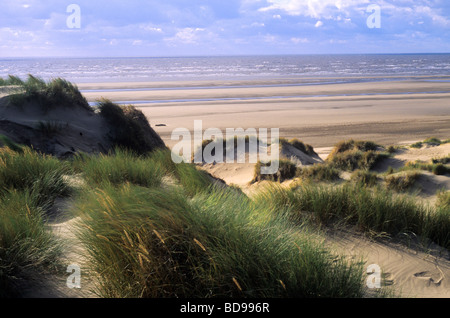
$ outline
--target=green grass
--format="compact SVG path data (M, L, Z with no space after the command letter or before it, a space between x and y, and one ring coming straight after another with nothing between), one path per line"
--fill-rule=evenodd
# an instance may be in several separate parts
M96 156L84 154L79 154L73 159L71 164L75 173L81 173L86 181L93 186L100 186L104 184L109 184L117 186L128 183L144 187L157 187L162 186L162 181L165 176L173 177L181 186L186 193L191 196L197 193L208 190L211 185L211 180L205 172L199 170L193 165L184 163L176 164L172 161L170 150L164 149L160 149L146 155L139 155L129 150L116 148L115 151L107 155L100 154Z
M71 171L68 164L50 156L37 153L28 147L24 147L21 152L16 152L7 147L0 148L0 192L8 191L12 189L22 191L28 191L35 197L36 205L45 208L52 204L55 198L59 196L64 196L70 194L70 188L64 180L63 176Z
M409 147L418 149L422 148L423 144L423 142L417 142L413 144Z
M374 142L368 141L356 141L352 139L347 141L342 141L335 146L327 158L326 162L334 167L338 169L350 171L359 170L370 170L380 161L390 156L389 152L382 152L378 150L380 146Z
M422 142L417 142L411 145L412 148L416 148L421 149L424 144L431 145L440 145L448 143L450 143L450 139L446 140L442 140L438 138L434 137L430 137Z
M107 155L80 154L66 161L47 156L0 136L4 148L0 148L0 297L19 295L22 282L57 265L60 245L45 225L46 213L57 197L73 194L75 201L74 214L80 217L77 230L88 260L87 268L99 279L96 291L100 297L254 298L301 297L361 297L365 295L363 265L361 261L340 257L324 247L314 226L352 225L364 233L396 235L412 233L450 249L450 221L447 194L440 194L436 207L421 206L409 196L400 196L389 190L375 187L377 175L367 170L356 170L352 176L354 182L341 185L319 186L309 181L288 189L275 184L250 199L240 189L214 186L211 176L191 164L174 164L169 150L132 144L129 148L117 148ZM256 166L255 180L282 181L298 177L315 181L333 181L339 178L338 166L350 169L372 167L383 155L374 143L352 141L339 144L333 153L334 161L299 169L290 160L280 160L280 169L275 175L260 175L261 162ZM134 138L147 129L140 112L104 101L99 110L112 126L121 127L118 136L130 132ZM86 181L78 192L72 192L63 176L78 174ZM27 85L44 85L36 78ZM346 158L351 164L337 164Z
M350 140L342 141L335 145L335 146L329 156L331 158L340 153L344 153L350 151L358 151L362 152L375 151L380 147L379 145L371 141L362 141L351 139Z
M297 169L296 176L304 179L318 181L326 181L330 182L334 181L339 180L339 176L340 174L338 170L331 166L326 164L314 164L316 165L301 167Z
M22 86L24 85L24 81L19 78L19 77L11 75L9 75L7 79L0 78L0 86Z
M43 210L36 206L35 195L26 191L22 191L10 190L12 191L3 192L0 197L0 298L20 297L23 291L24 286L34 281L40 282L44 273L50 269L56 269L57 264L60 251L60 244L47 229L43 219Z
M429 138L425 140L424 139L424 143L429 144L435 144L440 145L446 143L446 141L442 141L441 139L434 137L430 137L432 138Z
M142 156L139 156L130 151L117 148L113 154L105 155L101 154L96 156L77 155L73 161L73 165L77 167L77 171L82 172L85 179L89 184L98 185L105 183L110 183L114 185L120 185L128 182L133 184L147 187L156 186L160 186L163 175L163 170L160 164Z
M190 196L194 196L196 194L205 192L209 192L212 184L212 179L203 171L199 170L193 165L185 163L181 163L176 165L176 169L173 174L181 185L185 193Z
M396 146L390 145L392 146L388 146L386 150L388 152L386 153L393 154L400 148L397 146Z
M275 163L271 162L263 163L259 161L255 166L254 179L253 177L252 183L258 182L266 180L270 181L274 181L282 183L283 182L295 178L297 171L297 167L294 163L287 159L281 159ZM268 167L277 163L279 167L277 172L273 174L261 174L261 167Z
M342 152L338 152L327 158L327 163L338 169L350 171L359 170L369 170L373 168L379 162L384 159L389 157L389 154L371 150L364 152L360 150L355 149Z
M433 158L432 161L433 164L449 164L450 162L450 155L445 156L447 157L437 158Z
M20 145L14 142L9 138L3 135L0 135L0 143L2 147L7 147L14 151L14 152L21 153L23 152L23 147Z
M433 174L438 175L444 175L450 173L450 168L445 166L441 163L434 165L432 170Z
M446 248L450 248L450 211L442 209L436 210L419 204L411 197L399 196L388 190L380 188L370 189L360 184L346 184L342 186L319 186L308 184L303 185L288 189L280 187L271 187L257 197L257 200L269 205L282 207L287 206L292 208L289 217L292 222L302 222L306 219L322 225L345 224L354 226L361 231L370 234L377 233L377 235L383 233L393 236L405 233L413 233L425 239L429 239Z
M52 236L46 225L47 213L56 198L71 193L70 188L64 180L63 176L71 171L68 164L46 155L42 155L29 148L16 145L10 148L11 142L7 139L2 139L3 143L9 145L0 148L0 298L9 297L20 297L23 292L23 288L33 283L40 284L42 277L48 270L55 270L59 262L61 244ZM13 150L18 147L18 151Z
M415 162L409 162L401 169L402 171L413 170L422 170L431 172L436 175L441 175L450 174L450 168L441 163L434 164L432 163L428 163L417 161Z
M440 191L437 195L436 207L437 206L439 208L450 210L450 191Z
M389 175L385 177L385 180L387 188L393 190L400 192L408 190L414 187L415 184L417 180L420 176L420 173L416 171L406 171L406 172Z
M100 275L99 295L105 297L173 297L188 298L247 297L359 297L363 294L362 265L332 255L309 237L304 235L281 218L274 217L271 211L264 211L246 197L231 189L229 191L216 189L207 194L196 195L191 201L183 192L174 189L148 188L127 185L118 188L108 187L87 193L80 198L77 209L82 220L80 227L80 238L89 252L89 268Z
M99 101L97 106L100 111L100 115L103 116L110 126L111 128L109 136L113 144L117 147L128 149L140 155L148 153L158 148L165 148L164 142L153 130L144 114L132 106L120 106L111 102L111 101L104 99Z
M57 78L47 82L37 77L28 74L28 78L24 81L11 75L6 81L2 79L3 85L17 85L21 87L23 91L10 95L9 97L12 104L19 107L31 102L38 104L45 113L56 108L70 107L72 108L79 107L89 111L93 111L92 110L87 101L82 95L76 85L73 84L61 78Z
M365 186L372 187L376 185L378 180L378 177L376 173L365 170L356 170L351 176L351 180L357 183L361 184Z
M197 149L195 149L191 160L195 160L195 156L199 154L200 150L202 155L205 153L205 149L208 145L212 146L210 155L215 156L216 147L222 147L224 156L227 156L228 153L232 153L236 155L236 152L241 150L248 151L250 150L250 144L254 145L259 148L261 141L255 136L251 136L247 135L243 136L236 135L232 138L224 139L222 138L214 139L209 139L203 140L201 146ZM259 150L256 147L255 151ZM239 148L242 146L244 148Z

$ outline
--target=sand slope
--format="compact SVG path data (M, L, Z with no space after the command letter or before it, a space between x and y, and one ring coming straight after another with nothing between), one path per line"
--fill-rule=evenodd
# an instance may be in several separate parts
M411 243L411 247L407 247L404 243L397 243L389 241L378 242L353 233L336 232L328 235L325 244L348 256L362 257L367 261L365 268L372 264L380 266L383 273L383 277L387 286L393 291L395 296L413 298L450 298L450 255L448 250L431 245L427 251L414 244L414 239Z
M0 100L0 133L7 136L17 143L32 146L37 150L60 157L66 157L79 151L90 153L106 152L110 147L110 143L107 137L109 129L108 125L102 117L92 111L78 107L71 108L67 107L54 109L48 112L44 111L38 104L28 103L20 107L12 106L8 106L8 98L5 97ZM41 128L41 124L50 125L48 130Z

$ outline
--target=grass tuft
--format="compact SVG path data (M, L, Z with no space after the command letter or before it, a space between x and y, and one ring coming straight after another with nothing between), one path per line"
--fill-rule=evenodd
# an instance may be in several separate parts
M28 191L22 191L12 190L3 193L0 197L0 298L20 297L25 284L29 284L34 280L41 276L45 271L56 267L60 251L60 245L57 241L47 229L43 219L43 210L36 206L35 194L32 194Z
M382 233L394 236L405 233L413 233L425 239L429 239L446 248L450 248L450 226L449 209L436 209L418 204L412 197L394 195L392 191L381 188L370 189L360 184L352 184L348 183L341 186L319 186L312 184L302 184L292 188L270 187L256 199L266 205L272 206L273 208L287 206L291 208L287 215L291 221L297 224L307 220L312 220L317 223L325 225L342 224L353 225L361 231L369 234L374 233Z
M450 211L450 191L440 191L437 195L437 196L436 206L439 208L446 209Z
M311 156L318 156L314 149L311 145L305 143L299 140L294 138L294 139L289 140L282 138L280 138L280 143L281 145L288 144L301 151L302 152Z
M351 180L357 183L361 184L365 186L372 187L376 185L378 180L377 174L376 173L365 170L356 170L351 176Z
M407 172L389 175L385 177L386 185L388 189L394 190L400 192L408 190L412 188L415 184L417 180L420 176L420 173L415 171L407 171Z
M163 175L163 170L160 164L144 157L137 155L130 151L117 148L114 152L108 155L101 154L97 156L78 155L74 158L73 163L77 168L78 171L82 171L85 179L90 184L99 186L104 183L110 183L113 185L120 185L125 183L129 183L146 187L153 187L160 186Z
M355 149L342 152L338 152L327 158L327 162L334 167L340 169L349 171L360 170L368 170L372 169L375 165L383 159L384 159L390 156L386 153L382 153L375 151L371 150L364 152L360 150Z
M326 164L317 164L315 165L302 167L297 169L296 176L303 179L307 179L317 181L329 181L329 182L338 180L340 175L339 171L330 165Z
M438 146L444 144L450 143L450 139L448 140L442 140L438 138L434 137L431 137L421 142L417 142L411 145L410 147L419 149L423 147L424 144L432 146Z
M70 172L68 164L50 156L40 154L29 148L24 147L22 152L16 152L8 148L0 148L0 192L8 191L12 189L22 191L29 191L35 200L35 205L41 207L45 208L52 204L55 198L59 196L64 196L70 194L70 188L63 179L64 175Z
M252 183L263 181L265 180L279 182L281 183L288 180L295 178L297 173L297 168L296 164L291 161L287 159L281 159L275 163L271 162L263 163L260 160L255 166L254 179L253 177ZM279 168L277 172L273 174L261 174L261 167L268 167L277 163Z
M73 84L61 78L57 78L47 82L30 74L25 82L16 77L10 77L8 80L2 80L10 85L17 85L22 88L22 92L10 95L10 102L16 106L21 106L27 103L33 102L38 104L45 113L53 109L63 107L79 107L89 111L93 111L92 110L87 101L82 95L76 85Z
M338 169L350 171L359 170L370 170L381 160L390 156L390 154L388 153L378 151L379 145L370 141L356 141L352 139L347 141L343 141L337 144L327 158L327 163Z
M110 134L110 138L113 144L118 147L130 150L140 155L148 153L158 148L163 148L165 147L164 143L151 127L147 119L143 113L132 106L120 106L105 99L103 99L98 102L100 113L105 119L111 127Z
M362 265L332 255L309 237L302 235L280 218L272 217L246 197L233 190L222 190L216 189L209 193L195 196L190 201L184 194L173 189L150 189L127 185L118 188L110 187L88 193L80 199L77 210L81 215L80 237L89 252L90 268L100 275L98 294L105 297L149 297L214 298L219 297L262 298L285 297L359 297L363 294Z

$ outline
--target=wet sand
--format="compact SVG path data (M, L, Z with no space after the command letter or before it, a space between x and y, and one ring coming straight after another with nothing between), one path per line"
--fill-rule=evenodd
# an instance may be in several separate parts
M442 138L450 138L450 82L447 78L442 81L431 81L421 78L413 80L394 80L390 81L328 84L325 78L320 85L311 85L311 80L283 80L183 82L115 83L80 84L79 87L91 103L102 97L113 101L134 104L146 114L151 124L170 147L177 142L171 140L171 133L176 128L184 128L193 129L194 120L203 120L203 128L220 128L223 132L227 128L279 128L281 137L298 138L317 147L329 147L344 139L352 138L370 140L386 145L422 140L431 136Z

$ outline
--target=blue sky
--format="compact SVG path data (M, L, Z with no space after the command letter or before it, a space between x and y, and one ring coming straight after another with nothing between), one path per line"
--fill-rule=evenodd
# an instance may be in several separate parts
M52 56L71 56L75 57L94 56L104 57L121 56L168 56L213 55L361 53L450 53L450 1L445 0L247 0L70 0L0 0L0 57ZM67 27L67 19L72 14L65 11L70 4L77 4L81 10L81 28L71 28ZM381 28L369 28L366 21L372 13L366 11L370 4L378 5L381 10Z

